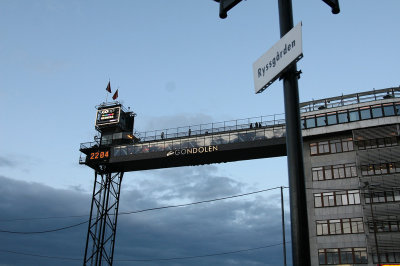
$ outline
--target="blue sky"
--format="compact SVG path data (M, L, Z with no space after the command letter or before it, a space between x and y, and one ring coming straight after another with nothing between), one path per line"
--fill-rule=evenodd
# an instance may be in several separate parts
M218 4L213 1L158 0L152 1L53 1L49 0L27 1L2 0L0 6L0 103L3 108L0 144L0 176L7 185L3 186L3 194L9 195L1 207L6 219L58 214L60 206L68 206L67 215L88 213L93 182L93 171L78 164L79 143L93 140L94 128L95 106L106 99L105 87L110 78L113 91L119 87L119 100L137 113L135 130L142 131L283 113L283 95L281 82L277 81L261 94L254 95L252 64L279 39L278 10L277 1L243 1L230 12L224 21L218 18ZM300 100L302 101L400 85L398 66L400 56L397 48L400 41L398 14L400 2L396 0L377 1L369 0L341 1L341 14L332 16L330 8L321 1L307 1L293 0L294 23L303 22L303 44L304 58L297 64L303 73L299 82ZM120 210L129 210L157 206L174 202L187 202L251 191L287 184L286 157L206 166L127 173L124 179ZM205 233L201 221L212 220L216 224L214 230L222 229L233 213L224 215L216 210L231 208L238 213L247 213L249 217L256 217L244 205L252 203L253 208L268 208L260 203L269 199L271 212L279 214L278 192L264 194L236 201L228 205L211 206L198 209L179 210L186 218L180 227L197 223L196 231L187 235L182 234L180 242L219 243L209 250L177 244L173 246L173 235L166 233L174 225L173 214L163 213L160 217L172 223L143 229L151 232L154 239L165 239L165 245L172 246L171 251L159 255L170 258L184 253L194 255L261 246L280 241L278 233L275 239L227 246L223 243L233 243L238 236L259 234L258 230L246 231L247 226L257 228L259 222L256 218L239 222L245 226L238 228L232 223L232 231L224 232L222 238L199 238L196 232ZM59 256L78 257L82 255L83 240L77 233L75 249L71 254L38 237L30 238L31 247L23 249L20 243L28 240L22 237L11 237L8 241L15 250L48 255L54 248ZM116 253L121 258L130 254L134 257L151 256L141 249L124 253L129 247L127 235L133 230L131 225L145 221L141 225L152 224L161 214L149 215L144 218L121 218ZM7 254L6 265L24 265L21 256ZM265 224L259 228L267 235L280 224L276 215L270 227ZM269 251L265 250L254 257L255 265L265 262ZM225 258L218 261L219 265L232 265L239 257ZM21 225L0 224L0 228L17 230ZM160 241L149 245L154 251L163 249ZM50 220L51 224L39 224L45 228L59 225L60 221ZM152 240L144 238L136 245L144 247ZM281 259L280 254L273 257L277 262ZM197 265L208 264L204 258ZM248 266L253 258L247 254ZM54 205L42 205L50 200Z

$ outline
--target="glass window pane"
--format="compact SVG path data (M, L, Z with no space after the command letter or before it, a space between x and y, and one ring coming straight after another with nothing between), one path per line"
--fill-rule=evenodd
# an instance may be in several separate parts
M328 113L327 116L327 121L328 125L338 124L337 123L337 117L336 113Z
M305 120L306 119L301 119L301 129L305 129L306 128L306 124L304 123L306 123Z
M326 256L324 255L326 255L323 249L321 250L319 250L319 255L318 253L319 259L319 264L322 265L326 264L325 261Z
M317 235L322 235L322 223L319 221L315 222L317 223L316 226L317 231Z
M322 207L322 200L321 195L319 192L318 194L314 194L314 200L315 206L316 208L321 207Z
M316 122L318 127L321 126L325 126L326 124L326 119L325 115L317 115L316 118Z
M396 104L395 106L397 115L400 115L400 104Z
M386 116L391 116L395 115L395 112L394 107L391 103L390 105L384 105L383 108L385 117Z
M362 107L364 108L360 108L361 119L363 120L368 119L372 118L371 117L371 115L370 108L368 107Z
M343 112L339 112L338 115L338 122L341 123L347 123L348 121L348 116L347 111Z
M358 109L352 109L354 110L349 110L349 119L351 122L354 121L359 121L360 119L360 118L359 114Z
M318 154L317 145L317 143L311 143L310 146L310 151L311 155L315 155Z
M330 166L326 166L325 168L324 166L324 170L325 180L329 180L332 179L332 170Z
M343 233L346 234L350 234L351 232L351 227L350 220L348 219L342 219L343 229Z
M311 117L307 117L306 120L306 127L309 128L314 128L316 125L315 121L315 117L313 116Z
M383 115L382 107L380 106L372 106L372 117L375 118L382 117Z
M327 141L321 141L323 142L319 142L318 145L318 153L322 154L327 153L329 153L329 142Z

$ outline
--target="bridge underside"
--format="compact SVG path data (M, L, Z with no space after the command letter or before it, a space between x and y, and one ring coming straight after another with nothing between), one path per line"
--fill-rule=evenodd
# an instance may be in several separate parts
M270 139L246 142L223 144L216 146L210 146L198 148L191 153L185 149L179 150L142 153L110 158L109 162L105 165L106 169L102 168L107 172L124 172L155 169L184 166L203 165L208 164L229 162L254 159L286 156L286 141L284 137ZM95 170L99 170L99 163L85 161L87 165Z

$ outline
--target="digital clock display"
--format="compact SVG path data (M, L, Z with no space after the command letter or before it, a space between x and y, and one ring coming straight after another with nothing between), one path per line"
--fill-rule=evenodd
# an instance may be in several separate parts
M110 107L112 108L101 109L97 111L96 124L96 126L100 126L105 125L119 123L120 113L121 108L119 107Z
M110 151L108 150L100 150L98 151L94 151L88 154L87 159L87 160L92 161L108 161L108 160L110 157Z

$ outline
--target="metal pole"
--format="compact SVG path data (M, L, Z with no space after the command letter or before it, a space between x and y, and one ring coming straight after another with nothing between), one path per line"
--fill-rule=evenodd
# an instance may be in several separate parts
M283 248L284 266L288 265L287 264L286 257L286 248L285 231L285 224L284 211L284 207L283 190L283 186L280 187L281 191L281 203L282 221L282 228L283 244Z
M300 123L299 98L297 76L297 68L295 63L283 75L284 94L286 127L286 139L290 198L291 227L292 245L293 266L307 266L311 265L309 239L308 221L305 182L304 166L303 161L303 152L302 137ZM292 4L291 0L278 0L280 28L280 33L282 37L293 28L293 19Z

